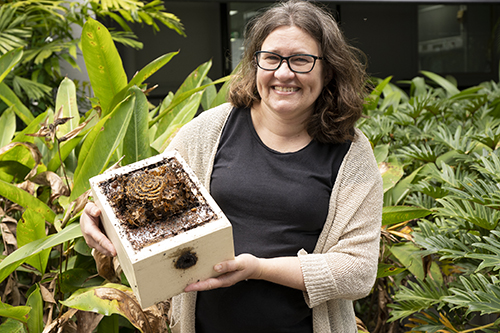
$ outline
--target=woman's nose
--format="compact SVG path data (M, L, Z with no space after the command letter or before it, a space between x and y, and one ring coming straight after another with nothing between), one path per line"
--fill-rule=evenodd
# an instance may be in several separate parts
M290 69L289 64L286 60L283 60L280 66L276 71L275 69L275 76L278 78L292 77L296 74Z

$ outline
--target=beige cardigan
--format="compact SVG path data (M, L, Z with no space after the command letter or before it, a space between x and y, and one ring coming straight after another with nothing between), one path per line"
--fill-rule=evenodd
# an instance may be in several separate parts
M340 168L331 196L328 216L314 252L308 255L303 249L298 253L307 291L304 293L305 301L313 310L313 327L315 333L352 333L357 332L352 301L366 296L370 291L375 281L378 260L383 194L382 180L369 142L361 131L356 130L356 136ZM224 104L211 110L205 111L181 129L166 150L176 149L183 156L207 189L209 189L212 170L221 132L232 108L230 104ZM172 301L172 310L171 327L173 332L195 333L195 315L196 291L175 296Z

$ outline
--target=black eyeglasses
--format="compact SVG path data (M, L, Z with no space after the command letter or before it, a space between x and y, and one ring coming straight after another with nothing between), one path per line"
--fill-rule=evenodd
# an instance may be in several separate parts
M285 59L290 70L296 73L308 73L312 71L317 60L323 60L324 58L308 54L297 54L286 57L284 57L276 53L267 51L258 51L254 54L257 65L263 70L272 71L276 70L280 67Z

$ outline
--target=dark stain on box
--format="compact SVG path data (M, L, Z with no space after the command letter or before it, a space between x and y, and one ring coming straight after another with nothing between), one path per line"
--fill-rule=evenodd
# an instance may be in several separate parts
M193 248L186 248L178 251L173 255L177 258L175 259L174 260L174 265L176 269L185 269L189 268L193 266L197 263L198 259L196 252L193 251Z

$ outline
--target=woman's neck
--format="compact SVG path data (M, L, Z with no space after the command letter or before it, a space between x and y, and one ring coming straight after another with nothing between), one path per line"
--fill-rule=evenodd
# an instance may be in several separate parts
M276 113L263 109L260 104L256 103L251 109L251 116L254 127L262 142L271 149L281 152L295 152L303 148L309 144L312 139L309 135L306 128L307 122L309 115L300 115L299 117L287 118L283 117Z

